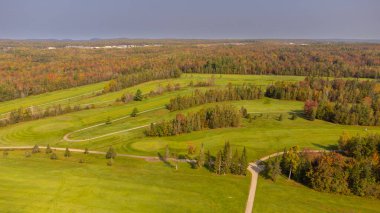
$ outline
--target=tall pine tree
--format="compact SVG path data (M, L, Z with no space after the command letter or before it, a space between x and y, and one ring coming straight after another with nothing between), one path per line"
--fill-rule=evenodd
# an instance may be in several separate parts
M204 146L202 142L201 146L198 159L197 164L198 167L203 167L205 163L205 159Z
M244 147L240 160L240 174L242 175L246 175L248 164L248 162L246 154L246 148Z

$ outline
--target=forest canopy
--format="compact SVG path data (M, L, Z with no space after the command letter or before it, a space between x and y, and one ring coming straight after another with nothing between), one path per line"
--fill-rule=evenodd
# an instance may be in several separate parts
M94 42L58 42L48 41L44 42L22 41L10 41L2 40L0 46L0 101L9 100L22 97L114 79L121 82L125 75L140 73L147 76L152 72L168 72L228 74L288 75L319 76L380 78L380 44L310 42L308 45L299 45L283 41L240 41L240 44L235 41L169 40L147 41L109 40ZM127 44L129 43L138 44L140 47L121 49L114 48L104 49L94 49L70 48L70 45L108 45ZM168 75L162 74L160 78ZM156 43L160 45L151 45Z

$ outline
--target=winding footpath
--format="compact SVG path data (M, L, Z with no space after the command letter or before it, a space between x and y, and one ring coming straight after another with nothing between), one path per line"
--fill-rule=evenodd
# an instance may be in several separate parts
M64 134L63 140L67 141L68 142L83 142L92 140L105 137L112 135L130 131L138 129L144 128L150 125L150 124L140 126L124 130L117 131L101 135L90 138L84 139L70 139L70 136L75 133L83 131L97 127L105 125L107 125L105 122L98 124L84 128L68 133L65 136ZM164 107L159 107L155 108L147 110L138 113L136 114L141 114L149 112L156 110L166 108ZM132 117L129 115L122 117L112 120L111 121L111 122L115 122L121 120Z
M159 157L153 156L144 156L125 154L117 154L117 156L134 158L148 160L159 160ZM0 150L29 150L33 149L33 146L12 146L8 147L0 147ZM89 154L106 155L106 152L98 151L92 151L88 150ZM70 152L83 153L86 151L83 149L79 149L69 148ZM54 151L65 151L66 149L67 148L56 147L52 147L50 148ZM39 146L40 149L46 149L46 147L44 146Z
M248 199L246 205L245 213L251 213L253 210L255 196L257 185L259 173L264 170L264 166L259 164L271 158L283 155L284 152L278 152L261 158L255 162L249 163L249 165L248 169L251 173L252 174L250 187ZM309 150L306 152L313 153L330 152L327 150Z
M258 180L259 173L264 170L264 166L259 164L271 158L282 155L285 152L278 152L261 158L255 162L249 163L248 169L252 174L251 178L251 182L250 186L248 199L246 205L245 213L252 213L253 209L255 196ZM141 159L148 161L157 160L161 160L160 157L154 156L144 156L125 154L117 154L117 156ZM0 150L29 150L33 149L33 146L11 146L7 147L0 147ZM106 155L106 152L98 151L91 151L87 151L91 154ZM172 158L167 159L170 160L176 160L180 162L195 162L194 160L182 159L180 160ZM81 149L69 149L71 152L84 153L85 150ZM309 150L308 152L313 153L328 152L330 151L324 150ZM52 150L63 151L67 148L55 147L51 147ZM40 149L45 149L47 148L41 145Z

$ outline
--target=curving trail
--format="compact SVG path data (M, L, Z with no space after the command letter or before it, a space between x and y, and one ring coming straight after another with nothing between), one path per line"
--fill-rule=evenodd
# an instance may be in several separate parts
M258 177L260 172L264 170L264 166L260 165L260 163L269 159L283 154L285 152L279 152L272 154L259 159L255 162L249 163L249 167L247 168L251 173L252 174L250 187L249 194L246 206L245 213L252 213L253 209L254 201L257 185ZM308 150L308 152L312 153L329 152L328 150Z
M269 159L283 154L285 152L278 152L261 158L255 162L249 163L248 169L252 174L250 187L248 199L246 205L245 213L252 213L253 209L254 201L257 185L259 173L265 169L260 163ZM157 160L161 160L160 157L154 156L144 156L125 154L117 154L117 156L124 157L128 157L132 158L143 159L147 161ZM33 146L12 146L8 147L0 147L0 150L29 150L33 148ZM176 160L180 162L193 162L191 163L197 162L194 160L169 158L168 160ZM105 155L107 152L95 151L87 151L91 154ZM328 150L309 150L310 153L331 152ZM71 152L84 153L85 150L81 149L69 149ZM55 147L51 147L52 150L65 151L66 148ZM41 145L40 149L45 149L47 148Z
M127 154L117 154L117 157L127 157L131 158L142 159L147 161L162 160L160 157L156 156L143 156ZM0 150L29 150L33 149L34 146L11 146L7 147L0 147ZM179 162L194 162L194 160L169 158L166 160L175 160ZM89 150L88 152L89 154L106 155L106 152L98 151L93 151ZM84 153L85 150L83 149L79 149L69 148L70 152L83 153ZM65 151L66 149L67 148L55 147L49 147L54 151ZM40 149L46 149L46 146L39 146Z
M100 126L106 125L106 123L101 123L99 124L98 124L84 128L68 133L65 136L64 134L63 140L67 141L68 142L82 142L89 141L95 139L106 137L111 135L118 134L123 132L127 132L138 129L146 127L150 125L150 124L140 126L124 130L108 133L103 135L97 136L91 138L83 139L72 139L68 138L74 133L83 131ZM147 110L137 113L137 114L141 114L152 111L165 108L166 107L158 107L156 108L155 108ZM132 116L128 115L110 121L113 122L117 121L131 117Z

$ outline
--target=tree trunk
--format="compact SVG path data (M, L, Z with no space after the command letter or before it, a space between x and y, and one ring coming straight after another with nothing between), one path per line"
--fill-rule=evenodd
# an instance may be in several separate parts
M292 172L292 164L289 171L289 174L288 179L290 180Z

